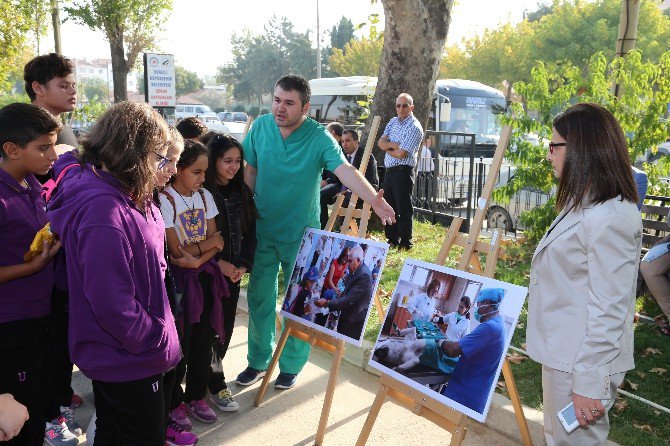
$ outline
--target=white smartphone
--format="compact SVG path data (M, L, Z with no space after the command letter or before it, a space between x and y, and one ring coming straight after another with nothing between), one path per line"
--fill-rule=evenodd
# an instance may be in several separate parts
M570 433L580 426L575 414L574 403L572 402L557 413L557 416L567 433ZM609 403L609 400L600 400L604 407Z

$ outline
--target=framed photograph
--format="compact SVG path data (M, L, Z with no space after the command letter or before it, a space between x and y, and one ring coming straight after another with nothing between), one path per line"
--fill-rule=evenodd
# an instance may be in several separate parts
M361 345L364 330L373 301L373 297L379 283L388 250L388 244L352 237L337 233L308 228L304 234L291 277L286 287L287 291L283 301L281 313L284 317L295 320L330 335L344 340L357 346Z
M527 288L449 268L412 259L406 259L375 345L370 361L372 367L403 382L419 391L480 422L484 422L489 408L491 397L497 382L522 307L527 294Z

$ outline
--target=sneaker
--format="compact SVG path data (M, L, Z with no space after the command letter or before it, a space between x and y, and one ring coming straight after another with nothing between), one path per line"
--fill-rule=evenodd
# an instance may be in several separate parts
M248 386L254 384L265 376L266 372L265 370L259 370L249 367L247 367L244 371L239 374L236 380L237 385Z
M82 405L83 405L84 401L82 397L78 395L73 393L72 398L71 396L70 408L74 409Z
M60 406L60 416L50 422L53 424L65 424L69 431L78 436L82 434L82 429L74 419L74 410L68 407Z
M182 402L178 407L170 411L170 419L176 423L182 430L190 432L192 429L192 425L190 420L187 415L188 407Z
M274 388L283 390L292 388L295 384L297 375L283 372L280 372L274 384Z
M187 414L193 417L202 422L207 423L212 423L216 421L218 417L216 413L207 404L203 398L199 400L194 400L187 404Z
M216 394L210 396L210 400L222 411L227 412L231 412L239 410L239 403L233 399L233 397L229 389L223 389Z
M198 442L198 438L196 434L186 431L177 423L174 421L170 421L167 428L166 435L166 445L171 446L193 446Z
M46 422L44 438L47 443L52 446L63 446L78 445L79 441L77 436L68 430L65 424Z

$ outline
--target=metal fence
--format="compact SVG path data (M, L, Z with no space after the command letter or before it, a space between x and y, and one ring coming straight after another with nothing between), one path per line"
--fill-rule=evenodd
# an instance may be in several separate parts
M423 147L418 157L416 181L413 196L413 203L416 217L448 226L455 216L466 219L460 231L468 233L475 211L478 197L480 197L490 168L495 150L495 146L475 145L475 134L429 131L425 133L432 138L429 152ZM533 188L523 188L508 203L491 200L484 224L489 228L498 228L512 233L522 228L519 222L520 214L548 201L549 195ZM496 187L501 186L513 180L516 168L503 161L497 180Z

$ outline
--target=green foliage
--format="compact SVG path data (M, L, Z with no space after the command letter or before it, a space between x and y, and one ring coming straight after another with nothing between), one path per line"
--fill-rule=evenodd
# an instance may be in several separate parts
M107 109L110 105L108 101L100 101L97 96L89 99L88 103L79 108L76 108L72 113L70 119L72 121L77 120L84 124L93 124Z
M172 0L73 0L70 6L64 7L69 19L88 27L94 31L99 30L103 31L112 48L117 49L111 53L114 76L121 76L124 80L123 85L125 85L125 78L130 69L135 65L140 52L147 51L153 48L157 31L163 26L172 7ZM119 96L115 91L115 97ZM122 100L128 99L122 96Z
M180 66L175 66L175 87L177 96L179 96L197 91L204 87L204 81L198 77L196 73L188 70Z
M20 94L0 94L0 108L4 107L10 104L18 102L23 103L30 103L30 99L24 91Z
M622 0L598 0L591 2L576 0L554 0L551 5L542 5L524 21L516 25L505 24L495 29L486 30L483 35L464 40L461 45L447 47L447 57L443 62L441 77L462 78L476 80L489 85L500 85L503 80L512 82L522 81L531 82L531 68L539 61L544 62L550 70L565 64L585 69L592 54L601 51L608 56L614 52ZM652 61L659 61L670 40L670 17L662 13L655 2L645 1L640 4L637 47Z
M270 112L268 109L264 108L260 111L260 114L261 116L267 114L271 113Z
M258 106L253 106L249 108L248 115L252 117L254 119L258 117L260 113L260 107Z
M299 74L309 79L314 78L316 74L316 50L312 48L308 34L295 31L292 23L285 18L278 19L274 16L266 26L264 34L260 35L253 35L248 30L240 35L234 34L232 40L233 62L218 68L217 77L217 82L233 85L233 94L236 99L242 100L262 102L263 96L272 93L275 82L282 76L289 73Z
M330 38L331 48L343 49L345 45L351 41L354 37L354 26L350 19L343 16L338 24L333 26L330 32Z
M234 106L232 111L235 112L246 112L246 110L245 106L244 106L240 104Z
M78 90L84 93L85 97L90 100L94 98L104 102L108 102L109 96L109 91L107 83L103 80L98 78L90 78L86 79L82 79L78 85Z
M614 114L627 136L628 149L632 160L666 139L670 132L670 125L664 117L667 105L670 101L670 52L661 55L658 63L644 62L640 51L633 51L625 58L615 58L609 63L602 53L593 54L585 71L571 64L550 67L540 62L531 71L531 81L515 83L514 88L526 101L525 106L517 102L510 103L510 113L504 118L502 123L512 125L513 132L507 159L517 166L514 180L496 191L496 199L508 198L526 186L550 192L554 182L550 166L546 161L546 143L551 137L553 117L575 102L593 102L604 106ZM536 239L546 230L555 214L553 207L554 203L552 199L544 207L534 209L531 214L522 217L530 236ZM646 167L651 185L650 193L668 186L661 186L658 177L668 173L664 163ZM534 146L523 138L530 133L538 134L541 144ZM618 100L610 90L613 80L617 81L622 92Z
M25 54L30 49L27 40L28 34L35 26L41 15L34 13L44 7L43 1L27 0L4 0L0 5L0 92L8 92L12 86L12 82L8 80L10 76L22 68L26 61Z
M370 30L369 36L359 39L352 39L341 48L333 48L332 53L329 59L329 64L332 70L341 76L352 76L356 75L373 76L378 75L383 45L383 33L377 31L377 26L380 18L375 14L369 16Z

